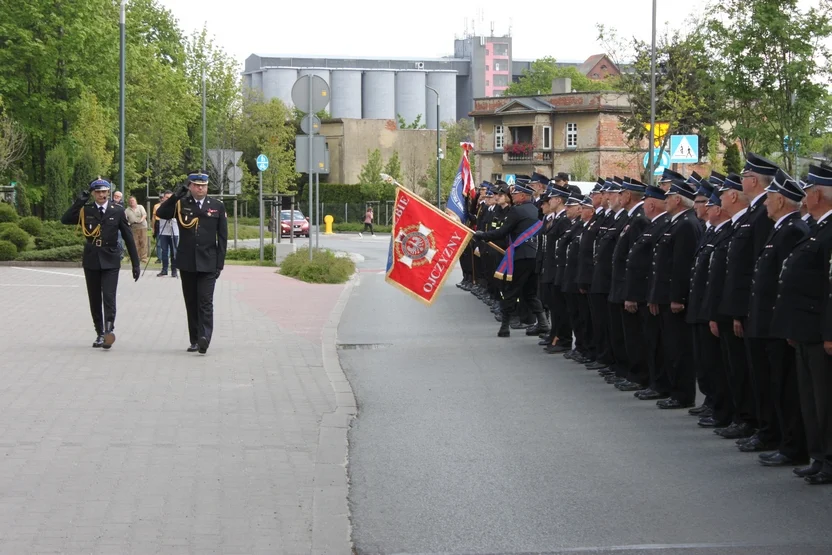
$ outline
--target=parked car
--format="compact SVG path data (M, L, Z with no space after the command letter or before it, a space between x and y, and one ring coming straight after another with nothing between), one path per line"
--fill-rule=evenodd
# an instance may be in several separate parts
M307 217L305 217L301 211L295 210L293 216L291 210L281 210L280 214L281 226L281 236L289 236L289 235L309 237L309 222Z

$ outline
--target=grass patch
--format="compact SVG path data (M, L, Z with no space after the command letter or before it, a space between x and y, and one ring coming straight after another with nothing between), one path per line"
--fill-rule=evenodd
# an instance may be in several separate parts
M310 262L307 248L289 255L281 262L279 271L282 275L295 278L310 283L323 283L332 284L345 283L355 271L355 264L349 257L336 257L334 253L327 249L313 249L313 256Z
M364 228L364 223L333 223L333 232L363 232ZM391 233L391 226L385 225L374 225L373 228L375 233Z

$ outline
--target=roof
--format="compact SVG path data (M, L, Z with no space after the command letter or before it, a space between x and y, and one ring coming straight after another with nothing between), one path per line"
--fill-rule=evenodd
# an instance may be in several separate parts
M545 113L554 112L555 108L551 104L536 97L515 97L506 104L495 111L494 114L510 111L517 111L515 110L511 110L512 107L520 106L526 109L520 111L531 111L539 113Z
M578 68L581 73L588 76L589 73L597 63L606 58L612 66L617 67L607 55L602 53L590 56L586 61L581 64Z

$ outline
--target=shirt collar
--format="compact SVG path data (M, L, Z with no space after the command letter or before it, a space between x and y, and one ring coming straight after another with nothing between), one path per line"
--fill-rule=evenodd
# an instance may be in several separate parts
M750 206L756 206L758 200L765 196L766 196L767 192L765 191L761 193L754 198L751 203Z
M802 216L801 218L804 222L808 222L811 217L811 214L807 212L807 213Z
M556 218L558 218L562 216L565 213L566 209L564 208L560 209L555 215Z
M778 229L781 226L785 219L798 212L797 211L793 211L783 216L779 219L777 221L774 226L774 229Z
M619 219L617 218L627 209L621 208L615 214L615 219Z
M717 225L714 229L715 232L722 228L724 225L731 221L732 220L725 220L725 221Z
M832 215L832 210L829 210L822 216L817 220L818 225L819 224L830 216L831 213Z
M109 201L105 201L104 203L100 205L96 203L96 207L100 210L102 208L106 211L108 207L109 203Z
M672 216L671 221L672 222L676 221L678 218L690 210L692 210L688 208Z
M628 216L632 216L633 214L639 207L643 205L643 201L640 201L633 207L628 211Z
M666 211L659 214L651 220L651 223L654 222L664 215L668 213Z
M596 214L599 214L605 211L606 210L602 207L604 206L599 206L595 211Z
M731 219L732 223L736 223L748 210L747 206L736 213Z

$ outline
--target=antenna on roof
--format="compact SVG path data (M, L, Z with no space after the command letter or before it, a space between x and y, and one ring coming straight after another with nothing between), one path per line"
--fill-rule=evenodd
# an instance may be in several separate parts
M512 29L512 18L509 18L508 36L509 37L511 37Z
M490 36L493 37L494 35L494 22L492 19L491 24L491 31Z

